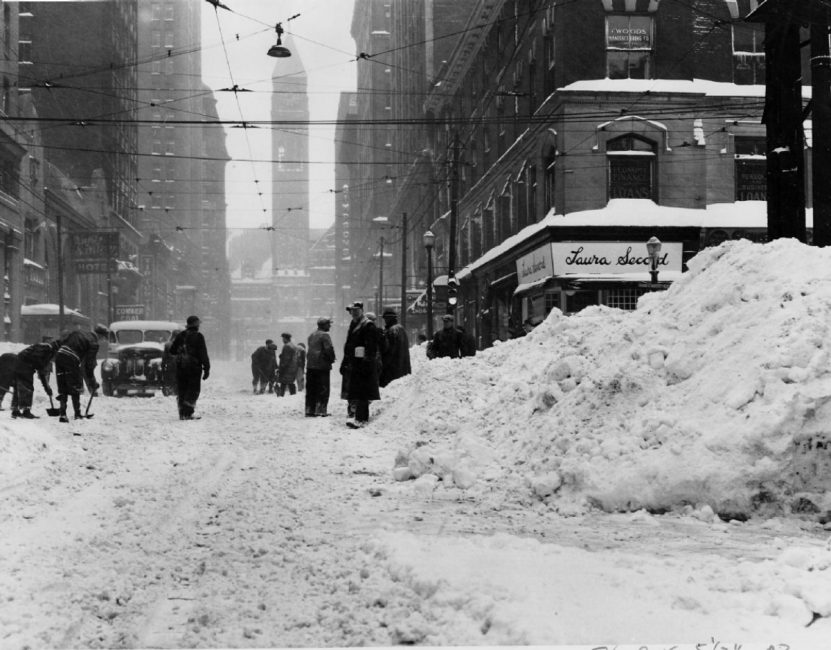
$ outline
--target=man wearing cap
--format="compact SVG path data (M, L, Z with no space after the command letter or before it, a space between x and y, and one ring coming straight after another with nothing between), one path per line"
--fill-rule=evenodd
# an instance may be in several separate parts
M277 347L272 339L267 339L264 345L257 348L251 356L252 381L254 394L262 394L268 389L273 390L273 381L275 370L277 366L276 353Z
M197 316L193 315L186 319L187 328L176 336L171 347L171 353L177 357L176 371L177 391L177 402L180 420L186 420L199 419L194 414L196 404L201 392L201 381L208 379L210 371L210 362L204 337L199 330L201 322Z
M306 382L305 417L325 417L329 415L327 411L330 392L330 372L336 357L329 331L331 326L331 319L324 317L317 320L317 329L308 336L308 349L306 359Z
M349 401L349 419L346 425L354 428L363 427L369 420L369 402L380 399L376 358L378 354L379 335L376 326L364 315L362 302L354 302L346 308L352 316L344 346L344 356L340 369L345 384L341 396Z
M60 345L58 341L53 341L37 343L21 350L17 355L12 382L14 389L12 400L12 418L35 419L39 417L31 413L34 390L34 376L37 375L47 395L51 397L53 392L49 384L49 377L52 361Z
M94 370L97 365L97 355L99 348L99 340L107 337L109 331L99 324L92 332L77 329L62 336L55 358L56 375L60 408L60 422L68 423L67 402L72 401L75 419L81 419L80 396L85 384L91 394L96 394L99 387L94 375Z
M381 354L382 360L382 366L379 384L383 388L394 380L411 373L411 364L409 350L409 341L405 328L398 323L396 310L387 307L382 314L385 325L383 333Z
M280 335L283 341L283 346L280 352L279 359L277 395L281 397L285 395L286 388L292 396L296 393L297 359L297 347L291 340L292 337L290 333L285 332Z
M463 347L462 336L455 326L453 314L446 314L442 317L443 327L435 333L429 349L431 358L447 357L452 358L458 358L462 356L461 351Z

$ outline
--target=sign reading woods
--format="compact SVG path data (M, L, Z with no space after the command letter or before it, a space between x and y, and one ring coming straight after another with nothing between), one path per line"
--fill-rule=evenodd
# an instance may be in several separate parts
M557 275L572 274L627 274L643 272L646 280L650 269L650 262L644 242L586 242L557 242L552 244L555 271ZM682 243L663 243L658 258L658 271L668 270L681 272L682 266Z
M76 273L107 273L114 270L115 262L119 254L119 235L117 231L88 231L70 234L71 259L74 261Z

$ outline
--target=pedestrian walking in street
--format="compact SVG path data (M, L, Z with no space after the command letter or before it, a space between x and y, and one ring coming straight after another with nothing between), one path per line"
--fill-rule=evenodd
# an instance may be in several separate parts
M463 346L461 333L459 332L454 323L454 317L450 314L442 315L443 327L434 334L433 338L428 347L428 358L438 358L442 357L457 358L462 356L461 351Z
M297 346L291 341L292 335L289 333L282 333L281 336L283 342L283 346L280 352L277 372L278 376L277 395L281 397L284 396L287 389L291 395L296 394L297 360Z
M251 356L252 383L254 394L264 394L266 390L273 391L273 379L277 364L276 352L277 346L272 339L267 339L264 345L257 348Z
M382 348L381 352L382 364L379 385L384 387L394 380L411 373L411 366L408 336L404 327L399 323L396 311L391 308L386 308L382 315L385 324L385 328L382 334Z
M379 333L373 322L364 315L362 302L354 302L346 308L352 316L344 346L344 356L340 369L346 387L341 396L348 400L348 413L350 417L346 425L355 428L365 426L369 419L369 402L380 399L377 361L379 338Z
M199 330L201 322L197 316L192 315L187 318L186 328L176 336L171 347L171 353L176 356L177 403L180 420L187 420L200 419L194 415L196 404L201 392L201 381L208 379L210 372L210 361L204 336Z
M37 375L47 395L51 397L53 392L49 382L49 377L53 359L60 345L59 341L37 343L21 350L17 355L12 382L13 392L11 418L35 419L39 417L31 413L34 390L34 376Z
M0 410L3 410L2 405L3 398L7 392L13 392L12 385L17 358L17 353L12 352L0 354Z
M334 348L329 332L331 325L331 319L323 317L317 320L317 329L308 336L308 350L306 360L306 376L305 417L328 417L328 403L330 395L330 374L332 366L336 359Z
M92 396L98 393L99 385L93 373L97 364L97 355L100 345L100 340L107 338L108 330L99 324L92 332L76 329L63 336L60 341L60 345L55 356L55 364L60 412L59 422L68 423L67 404L71 399L75 419L83 419L80 404L80 395L84 388L84 383Z
M297 371L296 376L297 390L302 392L305 388L305 383L307 355L306 345L302 342L297 342Z

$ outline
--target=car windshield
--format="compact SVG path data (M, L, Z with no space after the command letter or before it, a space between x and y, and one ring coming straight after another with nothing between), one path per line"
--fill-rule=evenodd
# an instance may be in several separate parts
M117 332L117 339L119 344L132 344L140 342L143 340L141 330L121 330Z
M161 343L164 343L170 340L171 334L170 330L147 330L145 333L145 341Z

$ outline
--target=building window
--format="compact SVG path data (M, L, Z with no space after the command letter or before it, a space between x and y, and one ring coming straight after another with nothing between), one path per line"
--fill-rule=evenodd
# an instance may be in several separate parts
M544 181L544 186L543 190L544 194L545 210L549 210L555 206L556 174L556 150L552 145L548 150L544 159L545 170Z
M159 3L155 2L151 6L152 16L152 20L161 20L161 7Z
M9 158L0 158L0 191L12 197L17 198L19 194L19 169L18 164Z
M173 21L175 16L174 15L174 4L166 4L164 10L165 15L164 18L167 21Z
M158 30L152 30L151 35L151 47L161 47L161 32Z
M37 239L37 225L35 220L30 218L25 219L24 232L24 257L35 262L37 259L36 243Z
M739 84L761 85L765 83L765 58L763 41L764 37L764 25L757 25L746 23L732 25L733 45L734 83Z
M633 15L608 15L606 21L607 77L611 79L647 79L652 78L653 70L653 20L651 16Z
M735 186L736 190L735 201L741 201L758 200L767 201L767 177L766 140L764 136L753 137L745 136L736 136L734 140L735 146Z
M607 142L607 148L609 199L654 199L654 185L655 143L634 134L627 134Z
M608 290L605 303L608 307L631 311L636 309L637 305L638 299L646 291L635 288L621 288Z

